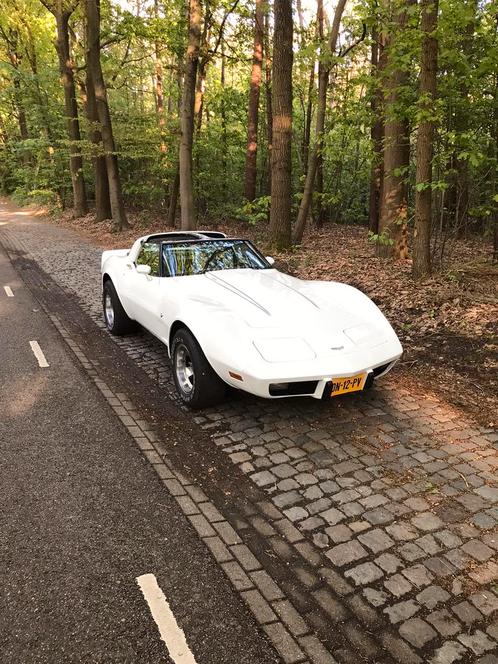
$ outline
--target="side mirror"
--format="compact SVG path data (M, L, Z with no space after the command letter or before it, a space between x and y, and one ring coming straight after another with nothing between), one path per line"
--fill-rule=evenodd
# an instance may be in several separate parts
M265 257L267 261L270 265L270 266L274 265L275 261L275 259L274 258L270 256L267 256Z
M140 264L136 266L136 272L139 274L150 275L151 271L151 266L149 265L144 264Z

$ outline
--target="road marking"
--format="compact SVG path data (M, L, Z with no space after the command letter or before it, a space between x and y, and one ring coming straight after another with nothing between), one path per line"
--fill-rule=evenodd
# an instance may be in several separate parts
M8 297L14 297L14 294L10 286L4 286L5 293L6 293Z
M42 350L39 345L39 344L35 339L29 342L32 350L37 360L40 367L44 368L49 366L49 365Z
M171 658L177 664L196 664L196 661L188 646L183 630L179 627L162 590L158 585L156 577L152 574L146 574L135 578L141 589L145 599L147 602L153 618L159 630L161 638L165 643Z

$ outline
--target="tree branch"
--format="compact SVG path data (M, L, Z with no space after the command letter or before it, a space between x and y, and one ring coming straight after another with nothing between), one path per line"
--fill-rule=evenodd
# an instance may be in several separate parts
M365 39L367 34L367 28L366 23L361 24L363 27L361 36L343 50L342 47L339 52L339 57L344 57Z

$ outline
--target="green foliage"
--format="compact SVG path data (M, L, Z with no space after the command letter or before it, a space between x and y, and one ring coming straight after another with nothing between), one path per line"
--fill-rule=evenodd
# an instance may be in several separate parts
M43 206L49 209L54 210L58 208L58 202L56 193L49 189L35 189L31 190L21 189L16 189L11 193L12 200L19 205L24 205L35 204Z
M473 0L440 0L438 93L435 101L419 96L420 4L395 0L389 3L357 0L348 4L341 30L342 50L361 35L363 22L367 25L367 37L343 57L334 54L324 63L332 65L323 152L323 191L314 191L313 217L323 210L325 222L366 223L372 159L370 129L374 120L370 104L373 94L383 90L390 75L404 73L395 103L388 104L387 117L409 123L412 147L411 165L394 173L408 183L410 207L416 190L432 189L438 223L451 227L464 177L468 183L470 222L475 231L489 232L498 201L496 190L498 161L497 128L498 45L495 2L478 3ZM165 213L178 162L181 79L188 27L183 0L161 0L142 3L137 10L116 0L102 0L102 64L107 84L125 202L137 209L155 208ZM4 0L0 10L0 188L21 202L34 201L54 206L71 205L71 183L68 166L70 145L67 138L63 96L54 44L55 20L39 0ZM244 204L243 191L247 129L248 92L252 55L254 0L211 0L203 6L207 22L200 54L207 64L201 123L196 122L193 155L195 199L201 220L240 218L250 224L266 224L269 209L268 151L265 74L261 88L259 126L257 200ZM305 25L295 31L292 189L295 213L301 194L306 167L303 138L307 122L310 71L316 70L310 98L316 108L316 71L319 48L313 7L309 9ZM85 116L85 38L82 6L71 16L71 39L82 139L77 147L84 159L84 174L90 198L94 196L92 158L101 153L91 141L92 126ZM418 123L435 119L437 126L432 183L414 184L414 150ZM391 36L389 65L378 81L372 74L369 60L373 27ZM157 104L157 59L162 72L163 116L159 118ZM400 10L407 10L406 25L401 29L395 21ZM392 244L390 237L371 234L371 242ZM21 137L22 113L26 118L27 137ZM316 118L312 111L311 142ZM217 38L223 22L224 39Z
M271 198L270 196L263 196L251 201L247 201L246 203L236 210L237 217L253 226L261 222L265 222L268 220Z
M389 237L388 233L374 233L369 231L368 235L368 239L371 243L382 246L392 246L394 243L393 239Z

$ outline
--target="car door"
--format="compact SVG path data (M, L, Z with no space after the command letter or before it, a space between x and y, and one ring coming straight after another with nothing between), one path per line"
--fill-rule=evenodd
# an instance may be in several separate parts
M126 275L126 290L128 303L134 319L156 336L164 338L166 333L160 315L161 282L162 278L160 272L160 244L156 242L146 242L142 246L136 258L135 263L130 265ZM144 274L137 271L137 265L149 265L151 274Z

